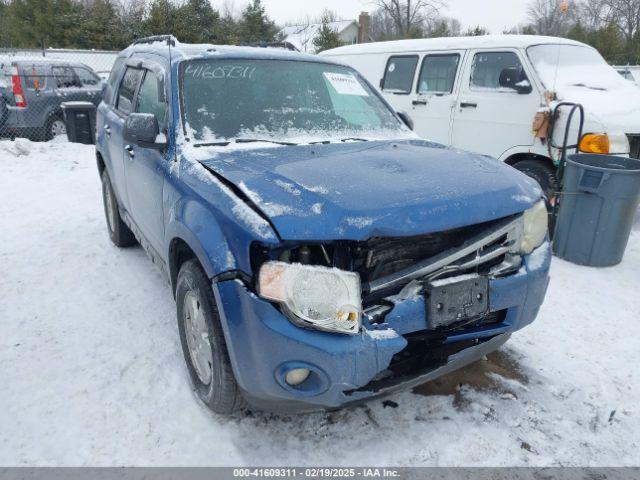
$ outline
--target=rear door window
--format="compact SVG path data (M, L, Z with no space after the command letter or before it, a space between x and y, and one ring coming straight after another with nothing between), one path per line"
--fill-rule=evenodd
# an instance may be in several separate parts
M122 71L122 67L124 63L124 58L117 58L113 65L108 79L107 84L104 95L104 99L105 103L111 104L114 98L114 93L117 88L117 82Z
M418 61L418 55L412 56L392 56L388 60L382 84L383 91L391 93L403 94L407 94L411 92L416 69Z
M127 67L117 94L117 102L116 106L117 110L126 115L132 112L135 94L143 72L141 69Z
M81 86L79 81L72 68L67 66L53 66L52 69L53 76L55 77L56 83L57 88L70 88L74 87L78 88Z
M418 82L418 94L447 94L452 93L457 72L460 58L459 54L449 54L445 55L431 55L425 56L422 65Z

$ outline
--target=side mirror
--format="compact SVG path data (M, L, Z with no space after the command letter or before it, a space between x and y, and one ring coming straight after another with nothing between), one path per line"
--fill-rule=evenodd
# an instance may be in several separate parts
M414 123L412 119L409 115L409 114L403 111L396 112L398 116L402 121L410 130L414 130Z
M132 143L144 148L161 149L166 146L166 138L160 135L158 122L155 115L146 113L131 113L125 121L123 132L123 137L126 142Z
M499 86L505 88L513 89L520 94L527 94L532 92L532 88L531 84L522 71L522 70L516 67L508 67L501 71L499 79Z

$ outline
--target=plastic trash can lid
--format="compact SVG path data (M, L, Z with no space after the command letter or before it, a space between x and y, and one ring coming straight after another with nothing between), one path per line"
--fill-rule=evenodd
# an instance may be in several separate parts
M614 171L617 173L624 173L635 174L640 173L640 160L626 157L610 155L596 154L575 154L567 157L567 162L577 166L585 166L595 170L608 171Z
M69 102L65 102L61 103L61 107L64 109L80 109L95 108L95 106L92 102L84 101L67 101Z

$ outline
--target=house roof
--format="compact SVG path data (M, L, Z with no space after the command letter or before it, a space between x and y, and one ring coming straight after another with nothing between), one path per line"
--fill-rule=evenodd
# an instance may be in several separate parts
M313 41L319 33L322 26L321 22L315 24L311 24L287 26L280 31L280 35L288 42L295 46L298 50L302 51L315 50L313 43ZM354 20L342 20L328 23L328 26L338 34L340 34L352 25L358 26L358 23Z

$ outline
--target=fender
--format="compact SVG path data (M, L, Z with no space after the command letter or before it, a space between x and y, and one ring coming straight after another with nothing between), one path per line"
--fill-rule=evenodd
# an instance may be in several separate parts
M168 213L165 234L166 243L165 248L167 262L169 265L170 250L172 241L179 238L186 243L195 254L209 278L231 270L236 270L240 268L237 263L236 256L228 244L226 237L222 231L214 214L200 203L190 198L174 205Z

